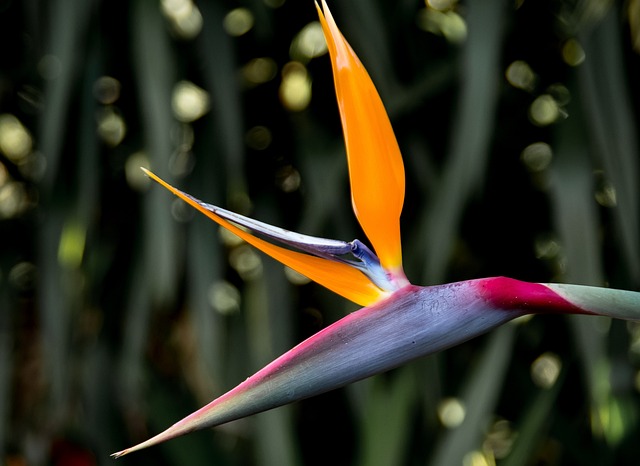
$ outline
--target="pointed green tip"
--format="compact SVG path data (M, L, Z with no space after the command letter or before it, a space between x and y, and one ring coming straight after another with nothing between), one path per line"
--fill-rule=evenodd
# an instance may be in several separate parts
M587 312L619 319L640 321L640 292L598 287L579 285L555 284L546 284L546 286L568 301L586 311Z

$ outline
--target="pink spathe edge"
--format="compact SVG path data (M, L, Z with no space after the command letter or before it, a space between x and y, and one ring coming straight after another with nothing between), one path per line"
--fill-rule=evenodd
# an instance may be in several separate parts
M525 282L506 277L493 277L477 281L479 286L484 290L485 298L499 308L507 310L512 309L518 309L528 313L543 314L547 313L558 314L582 314L595 315L595 314L572 303L544 284Z

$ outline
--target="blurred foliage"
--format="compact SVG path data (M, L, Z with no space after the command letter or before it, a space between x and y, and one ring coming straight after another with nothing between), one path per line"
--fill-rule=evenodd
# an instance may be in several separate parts
M253 371L354 307L229 238L141 175L141 164L199 198L289 229L336 239L363 238L351 212L343 145L329 62L321 43L312 1L258 0L234 1L144 0L2 0L0 6L0 239L0 463L8 465L110 465L108 454L154 434L249 376ZM529 281L566 281L640 290L638 139L640 4L637 0L399 1L340 0L330 3L340 27L369 70L389 110L406 161L408 190L403 219L405 270L414 283L426 284L502 274ZM315 398L177 440L117 461L123 464L194 465L526 465L636 464L640 429L640 325L595 318L534 317L394 371Z

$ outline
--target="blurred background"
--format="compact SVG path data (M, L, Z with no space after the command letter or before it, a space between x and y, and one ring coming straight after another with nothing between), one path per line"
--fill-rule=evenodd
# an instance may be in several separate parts
M356 307L247 247L149 181L138 168L143 165L198 198L295 231L341 240L364 239L351 211L345 156L329 61L312 0L131 0L0 0L0 138L0 465L112 465L109 454L153 435L240 382L275 357ZM640 1L588 0L456 0L400 1L335 0L329 3L339 25L369 71L386 104L404 156L408 182L402 228L405 268L410 281L423 285L496 275L538 282L560 281L640 290L638 114L640 107ZM601 318L545 316L519 320L483 337L393 371L299 403L191 435L118 460L118 464L191 465L626 465L638 463L640 428L640 325Z

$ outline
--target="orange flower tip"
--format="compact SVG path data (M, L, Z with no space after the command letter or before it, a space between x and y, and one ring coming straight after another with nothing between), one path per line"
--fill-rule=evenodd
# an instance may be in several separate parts
M197 204L201 204L201 202L193 198L189 195L171 185L162 179L157 175L148 169L143 167L140 167L143 172L150 178L171 192L175 195L179 197L184 201L191 204L193 207L198 208Z
M316 3L319 17L327 44L332 65L339 109L345 138L354 212L385 270L395 270L401 263L400 217L404 200L405 188L404 167L399 147L382 101L369 75L354 51L340 31L325 0L321 2L322 8Z

